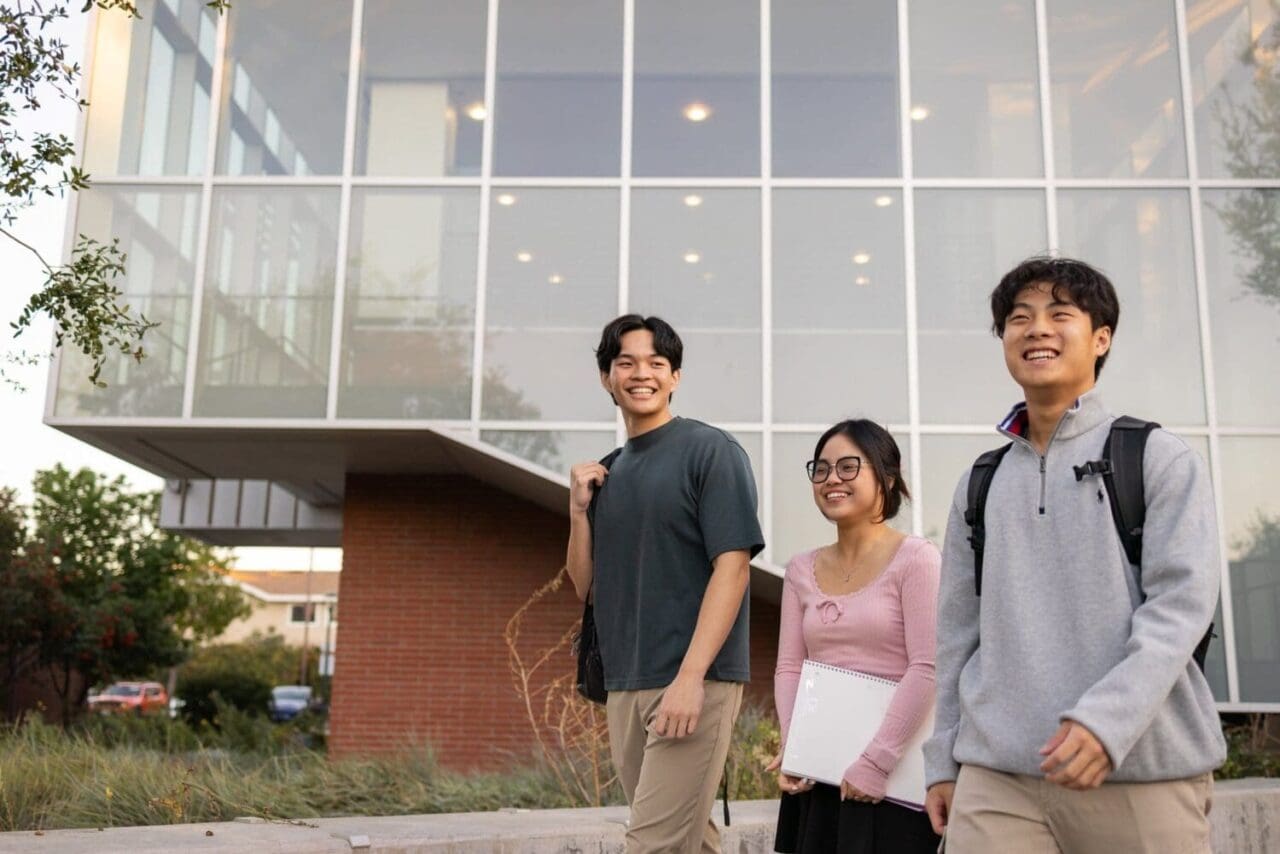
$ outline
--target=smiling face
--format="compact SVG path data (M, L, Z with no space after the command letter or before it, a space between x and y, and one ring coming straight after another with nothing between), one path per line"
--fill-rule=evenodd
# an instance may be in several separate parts
M865 452L847 436L838 432L828 440L819 453L817 461L827 463L830 470L825 480L812 484L814 501L821 513L829 520L836 523L859 521L865 519L875 520L880 518L883 498L874 468L868 461ZM859 457L862 463L855 478L851 480L841 480L838 461L850 457Z
M1012 377L1030 397L1038 393L1064 393L1077 397L1092 388L1095 382L1095 363L1111 346L1111 330L1106 326L1093 330L1091 316L1066 298L1063 288L1055 298L1052 285L1037 281L1019 292L1006 319L1002 339L1006 365Z
M680 382L680 371L672 369L670 360L655 351L652 331L637 329L622 335L620 353L612 360L609 372L600 374L602 384L623 411L624 417L645 420L669 411L671 397Z

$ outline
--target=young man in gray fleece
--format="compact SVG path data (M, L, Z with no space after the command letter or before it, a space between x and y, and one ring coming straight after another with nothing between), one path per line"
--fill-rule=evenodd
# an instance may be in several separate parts
M974 561L966 520L968 472L956 488L945 540L938 616L936 730L925 746L928 792L926 807L937 832L946 831L947 852L1208 852L1212 770L1225 761L1225 745L1210 689L1191 656L1214 616L1219 581L1217 533L1210 480L1204 461L1177 437L1160 429L1150 433L1143 461L1146 512L1139 593L1137 571L1126 558L1100 477L1077 480L1072 467L1100 459L1112 420L1093 387L1106 359L1120 314L1114 287L1102 273L1079 261L1034 257L1008 273L991 295L994 331L1002 340L1006 366L1026 395L997 428L1013 443L994 475L985 507L986 535L981 596L975 594Z

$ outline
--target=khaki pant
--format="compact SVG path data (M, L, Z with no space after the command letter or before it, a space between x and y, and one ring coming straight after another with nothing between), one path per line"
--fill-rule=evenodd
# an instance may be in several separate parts
M626 837L628 854L713 854L720 853L719 832L710 817L743 694L742 683L706 681L703 708L694 733L683 738L661 737L650 731L665 689L608 692L607 715L612 758L632 812Z
M1208 817L1212 794L1212 774L1187 779L1146 783L1106 783L1094 790L1072 791L1037 777L1011 774L965 764L958 775L946 838L946 851L951 854L985 854L989 852L1018 852L1056 854L1130 854L1191 852L1205 854L1210 851L1210 828Z

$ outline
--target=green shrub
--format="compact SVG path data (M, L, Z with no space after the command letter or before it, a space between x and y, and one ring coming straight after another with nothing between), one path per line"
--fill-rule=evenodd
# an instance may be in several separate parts
M764 768L778 752L781 740L779 725L772 711L763 706L745 702L736 723L728 760L728 791L731 800L769 799L779 797L776 772L766 772Z
M252 715L265 714L272 687L281 684L293 684L297 681L302 649L286 644L281 636L256 634L239 643L211 645L197 650L180 669L176 694L184 701L183 716L193 724L212 723L218 715L218 707L213 698L216 693L226 705ZM314 652L308 657L312 679L310 684L315 684L315 670L318 655Z

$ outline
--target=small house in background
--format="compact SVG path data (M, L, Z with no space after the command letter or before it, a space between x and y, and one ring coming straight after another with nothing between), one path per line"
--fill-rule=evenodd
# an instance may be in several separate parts
M290 645L320 647L320 675L331 676L337 625L337 604L339 573L331 571L265 571L231 570L227 577L245 593L253 609L249 617L233 621L215 643L232 643L244 640L254 633L279 635Z

